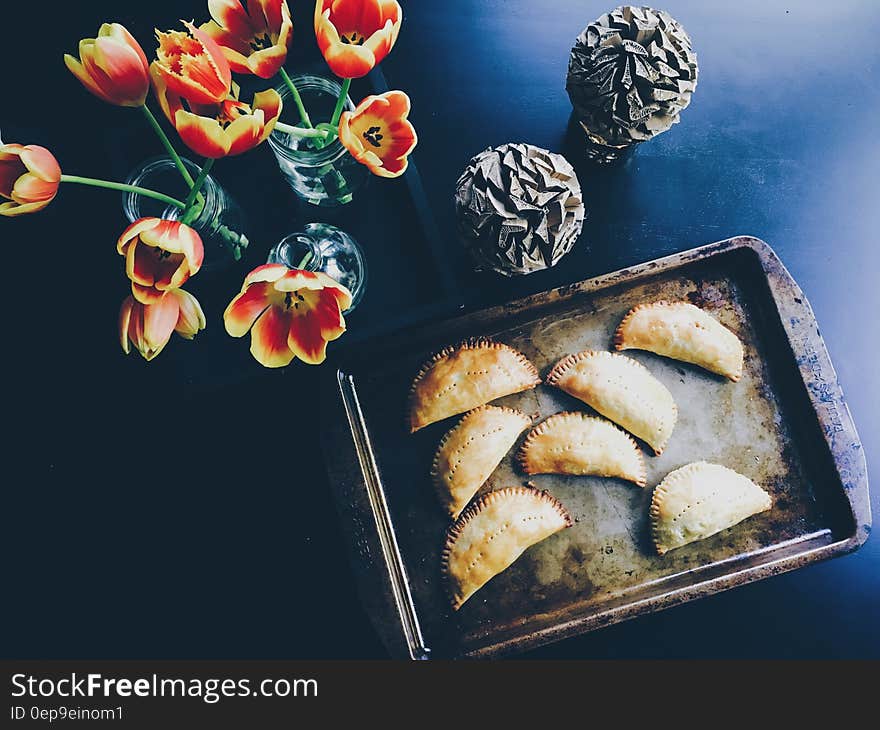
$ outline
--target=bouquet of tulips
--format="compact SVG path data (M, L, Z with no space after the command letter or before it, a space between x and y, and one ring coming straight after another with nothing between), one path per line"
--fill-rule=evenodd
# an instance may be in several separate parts
M120 311L120 343L127 354L133 345L147 361L160 354L174 331L190 340L207 325L200 303L181 287L201 268L205 250L199 234L191 225L202 211L204 182L217 159L245 153L264 142L275 129L307 139L317 150L337 137L354 158L378 176L401 176L418 138L408 118L410 103L406 94L397 90L365 98L353 111L342 111L352 79L364 76L389 54L401 27L402 12L397 0L317 0L313 19L318 45L330 69L342 79L342 92L330 120L312 120L284 66L293 36L293 25L286 0L207 0L211 20L200 25L184 21L182 30L156 31L158 45L151 63L135 38L119 23L102 24L96 38L79 42L79 57L64 55L66 67L93 95L112 105L138 108L174 163L189 191L184 201L143 187L63 173L54 155L42 146L0 143L0 198L0 215L10 217L37 212L49 205L64 182L125 191L159 200L175 211L174 220L141 217L126 228L116 244L132 288ZM326 275L272 263L253 270L223 316L228 334L238 338L251 331L251 353L265 367L281 367L297 358L314 365L325 360L327 343L346 331L342 314L351 304L350 292ZM266 80L276 77L288 89L296 107L294 124L282 122L283 100L273 85L254 94L249 103L242 101L232 73L251 75ZM162 125L146 104L151 88L161 113L187 148L205 159L196 178L190 174ZM229 231L228 243L236 260L248 240Z

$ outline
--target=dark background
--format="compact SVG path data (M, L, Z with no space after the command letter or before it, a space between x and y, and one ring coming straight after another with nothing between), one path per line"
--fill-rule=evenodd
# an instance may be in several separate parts
M332 220L355 232L367 251L372 283L340 346L446 311L503 301L737 234L761 236L772 245L810 298L858 425L875 482L878 440L878 250L877 121L880 110L880 6L870 0L825 2L664 2L691 35L700 61L700 84L681 124L640 148L624 166L601 170L584 163L563 85L569 48L583 26L613 5L589 1L449 0L403 2L406 19L397 45L383 68L390 84L411 94L420 142L415 158L444 245L435 258L411 207L407 182L372 180L368 193L342 213L324 214L300 205L281 180L269 148L218 163L215 175L251 216L253 244L243 267L218 276L197 276L188 286L205 304L210 327L191 344L175 339L151 365L119 351L115 317L128 288L113 244L125 224L116 195L66 186L46 212L0 223L5 315L3 581L1 654L8 658L365 658L385 655L357 601L318 447L317 370L299 366L265 373L249 358L247 343L226 337L219 315L245 274L280 237L314 219ZM534 651L532 657L880 657L880 635L874 624L880 602L880 545L872 538L858 553ZM66 72L60 57L105 21L122 21L152 54L151 27L173 27L178 17L206 19L202 2L157 0L144 5L113 2L14 3L3 9L1 132L4 141L42 144L55 151L66 173L121 179L138 161L162 152L136 112L101 105ZM470 156L492 144L524 140L564 153L576 164L590 212L582 241L555 270L512 281L471 273L454 240L450 198L456 177ZM291 71L315 63L311 2L292 0L296 24Z

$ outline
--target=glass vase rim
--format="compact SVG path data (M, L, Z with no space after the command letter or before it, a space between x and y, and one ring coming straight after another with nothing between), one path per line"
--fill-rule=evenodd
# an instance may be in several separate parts
M286 236L276 243L270 250L270 254L278 250L282 245L290 243L298 243L303 244L311 255L309 261L299 270L310 271L316 271L324 264L324 256L315 237L304 230L291 233ZM294 268L289 265L288 268Z
M338 137L328 146L318 151L295 150L279 141L280 131L273 130L268 139L270 147L276 152L295 164L306 167L319 167L336 161L348 153L347 149L343 146ZM290 76L291 80L296 86L298 91L317 89L332 94L337 100L343 87L333 78L321 75L304 73ZM281 97L283 106L292 103L292 94L286 84L282 83L275 88ZM352 112L356 107L348 94L343 109Z

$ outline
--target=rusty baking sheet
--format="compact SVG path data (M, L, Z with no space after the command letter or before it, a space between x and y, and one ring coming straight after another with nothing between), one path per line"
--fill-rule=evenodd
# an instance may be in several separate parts
M327 459L363 602L393 657L485 657L529 648L855 550L866 540L871 522L865 461L859 439L807 299L768 245L753 237L737 237L494 308L435 324L346 356L326 385L328 391L323 429ZM487 335L523 351L543 374L563 355L586 349L609 349L613 330L632 305L662 299L688 300L708 310L743 339L747 354L743 378L735 384L689 365L634 350L626 353L646 365L672 392L679 406L679 419L670 444L661 457L646 456L649 488L641 489L620 480L549 475L526 477L515 468L512 451L481 491L529 482L561 499L575 518L574 526L533 547L454 613L448 605L440 572L440 555L448 520L436 500L428 475L434 449L454 418L410 435L404 425L407 390L421 363L435 350L472 336ZM657 557L650 544L647 518L652 489L669 471L700 458L724 464L755 480L773 494L774 509L705 540ZM543 418L563 410L585 408L580 402L544 385L497 401Z

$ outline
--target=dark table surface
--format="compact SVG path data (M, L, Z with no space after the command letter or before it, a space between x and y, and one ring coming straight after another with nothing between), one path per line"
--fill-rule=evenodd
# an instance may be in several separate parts
M0 655L11 658L370 658L385 654L358 602L317 444L317 370L295 365L278 372L263 372L249 357L246 343L225 337L219 315L244 273L279 238L313 219L333 220L357 233L367 252L372 284L350 324L349 342L387 332L403 321L499 302L737 234L756 234L773 246L812 302L862 438L874 482L880 445L877 312L880 308L877 117L880 110L880 7L876 2L678 1L663 4L690 32L700 63L700 84L679 125L645 145L624 165L600 170L583 162L564 87L568 50L583 26L611 6L583 1L450 0L403 3L407 20L383 71L391 86L409 91L420 139L415 159L442 246L435 256L414 218L407 181L373 181L361 204L330 215L305 208L282 183L268 148L217 164L216 175L252 220L252 247L241 270L191 280L208 311L209 327L193 344L176 341L150 366L117 350L116 315L127 286L113 245L125 222L115 196L67 188L38 216L0 221L7 303L4 468L4 593ZM531 657L880 657L880 544L872 538L858 553L534 651ZM135 112L106 107L83 92L61 64L61 55L110 19L125 23L152 53L151 27L171 27L178 17L206 17L203 3L188 1L128 5L96 0L82 3L16 4L4 10L0 131L5 142L46 144L69 173L120 178L140 160L160 152ZM454 182L470 156L491 145L522 140L565 153L576 165L591 214L577 248L552 271L514 280L472 273L455 240L450 198ZM287 68L308 68L315 61L310 2L294 0L296 50Z

